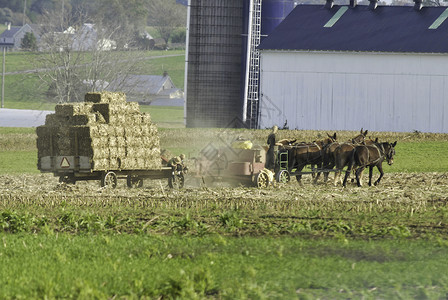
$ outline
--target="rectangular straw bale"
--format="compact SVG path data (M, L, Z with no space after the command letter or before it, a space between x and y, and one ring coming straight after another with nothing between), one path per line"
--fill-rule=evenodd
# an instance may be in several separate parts
M129 114L128 117L129 121L133 124L137 126L140 126L142 123L142 118L140 113L132 113L134 114Z
M76 103L71 103L57 104L55 107L55 114L63 116L68 116L70 117L76 115L81 115L90 113L92 108L92 103L78 102Z
M110 92L105 91L101 92L91 92L86 94L85 97L85 102L102 103L115 103L126 102L126 97L124 93L118 92Z
M144 168L147 169L160 169L161 167L161 163L160 158L159 156L159 160L153 159L147 159L149 158L144 159Z
M110 154L109 148L103 148L93 147L92 150L93 150L93 154L92 157L94 160L99 159L109 158Z
M74 115L71 119L70 123L74 126L87 125L96 123L97 121L96 115L92 113L87 113L89 114L79 115Z
M114 130L114 134L116 137L120 137L124 138L125 133L125 129L124 126L119 125L117 126L113 126Z
M93 159L92 161L92 165L94 170L109 170L109 162L110 162L108 158L102 158L100 159Z
M124 136L116 136L117 142L117 147L124 147L122 148L126 147L126 140Z
M96 103L92 105L92 110L101 114L103 117L106 123L109 123L110 119L110 104L108 103Z
M79 139L86 138L92 138L92 136L96 136L93 133L93 132L96 127L94 126L88 126L81 125L77 126L73 126L72 128L74 133L76 132L77 135Z
M159 148L160 140L158 135L148 134L142 138L145 145L152 145Z
M133 114L140 113L140 109L139 104L138 102L126 102L126 112L129 113Z
M109 138L106 136L102 136L100 137L92 137L92 148L98 149L103 148L107 148L109 144Z
M51 127L49 126L42 125L37 127L36 128L36 134L39 139L39 137L43 137L45 138L49 136L50 136L51 132Z
M150 127L148 125L144 124L142 125L140 125L141 130L141 134L144 136L147 136L151 134L150 131Z
M42 125L44 126L38 126L36 129L37 138L36 143L38 151L38 158L40 158L44 156L51 156L52 148L51 150L52 144L52 131L51 127L46 126Z
M129 147L140 147L142 146L142 142L141 137L132 136L128 135L127 134L125 138L126 140L126 146Z
M119 170L120 168L120 162L118 157L110 157L109 160L109 169L112 170Z
M128 137L140 137L142 134L142 130L140 126L133 125L129 125L125 127L125 136Z
M133 170L138 169L138 164L135 158L129 157L124 157L121 161L121 169L130 170L135 169Z
M141 116L142 120L142 124L148 125L151 124L151 117L149 113L142 113Z
M115 154L116 152L117 157L125 157L126 155L126 147L119 147L121 146L117 147L115 150Z
M141 147L128 147L127 149L126 147L126 152L127 156L137 158L145 157L145 149Z
M109 144L108 142L109 147L114 148L116 148L118 146L118 142L117 137L113 136L110 136L109 139Z
M111 130L113 134L114 129L112 128L107 124L97 124L94 133L95 131L95 135L93 136L102 137L107 137L109 136L111 132L110 132Z
M52 114L47 114L46 117L45 125L57 127L66 125L70 120L70 117L62 115Z
M111 114L109 117L109 123L115 125L121 126L127 124L126 119L127 121L126 115L116 113L118 114Z

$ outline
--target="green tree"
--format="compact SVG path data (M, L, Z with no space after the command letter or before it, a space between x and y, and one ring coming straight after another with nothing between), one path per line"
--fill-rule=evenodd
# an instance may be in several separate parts
M154 26L162 38L168 43L174 31L179 27L186 27L186 21L187 11L184 5L177 4L175 0L148 0L148 8L149 16L148 23Z
M123 36L132 37L136 31L142 32L146 24L147 12L144 0L96 0L89 12L89 16L92 20L92 22L106 28L112 28L115 30L115 34ZM121 48L125 46L124 44L118 44L117 47Z
M0 21L1 23L12 22L13 20L13 16L14 14L11 9L7 8L0 8Z
M45 85L50 87L48 96L60 103L83 101L85 92L90 91L100 91L106 89L113 81L115 90L122 90L121 85L125 84L125 80L129 74L139 74L144 66L141 62L144 58L143 52L125 51L115 51L113 45L129 45L131 37L119 34L118 28L110 26L106 27L101 19L91 19L87 12L89 10L81 6L74 10L63 10L58 9L44 14L45 18L42 19L40 46L46 53L39 56L36 61L36 69L39 69L38 75ZM87 22L95 25L86 26Z
M21 44L21 48L25 50L32 51L36 51L37 49L37 41L35 35L31 32L26 32L24 37L22 39Z

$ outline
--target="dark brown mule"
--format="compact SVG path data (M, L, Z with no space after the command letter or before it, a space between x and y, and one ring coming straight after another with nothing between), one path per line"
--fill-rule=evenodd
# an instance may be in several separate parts
M346 142L338 142L336 141L332 143L326 147L324 152L322 165L324 170L330 170L334 168L336 164L335 161L335 149L344 144L350 144L348 145L355 144L359 144L363 143L368 133L368 130L364 131L361 128L360 133L360 134L350 140ZM324 182L327 182L329 174L329 172L324 172ZM315 178L316 183L320 175L320 171Z
M380 183L380 181L384 174L382 167L383 160L386 160L389 165L393 165L393 160L395 153L395 147L397 143L396 141L393 143L383 142L385 143L379 143L377 138L376 141L371 145L362 145L356 146L352 153L343 183L344 188L346 185L347 179L352 168L357 167L356 172L356 179L358 187L362 186L360 178L362 175L363 170L367 167L369 167L369 186L373 185L372 184L372 179L373 169L375 166L379 170L380 174L379 178L373 183L376 185Z
M289 147L285 147L288 151L288 171L290 172L294 169L296 169L296 172L301 172L306 165L317 165L320 169L322 166L322 160L324 151L327 146L332 143L336 141L336 133L332 136L327 134L329 137L321 141L316 141L312 143L300 143ZM300 184L302 175L296 175L296 177Z

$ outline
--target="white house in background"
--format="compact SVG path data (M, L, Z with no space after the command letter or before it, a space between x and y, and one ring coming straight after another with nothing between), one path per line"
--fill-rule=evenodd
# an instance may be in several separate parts
M163 76L153 75L129 75L123 78L119 78L114 81L112 81L107 89L111 91L121 91L126 93L127 100L132 101L136 101L142 104L149 104L156 103L161 106L164 102L169 103L173 102L168 100L177 99L183 103L184 94L182 90L176 88L169 75L165 73Z
M27 32L32 32L36 38L36 42L40 41L39 40L39 36L37 32L28 24L21 26L12 26L9 24L7 28L0 36L0 49L5 48L9 50L17 50L21 49L21 44L23 38Z
M325 130L356 130L364 128L374 131L390 131L405 132L417 130L423 132L448 133L448 7L423 7L418 0L414 7L404 6L380 6L373 0L369 6L356 5L356 1L352 1L348 6L335 5L329 0L326 5L298 5L289 15L259 46L261 58L259 127L264 128L287 123L290 128Z
M84 23L78 31L72 27L68 28L62 33L66 35L70 35L73 41L72 45L72 49L78 51L84 51L95 50L108 51L116 49L116 42L112 40L105 38L100 38L94 24L88 23Z

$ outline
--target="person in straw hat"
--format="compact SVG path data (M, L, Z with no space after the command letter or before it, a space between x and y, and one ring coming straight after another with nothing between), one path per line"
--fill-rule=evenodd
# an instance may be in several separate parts
M276 135L278 131L278 127L279 126L275 125L272 127L272 131L269 135L267 141L268 146L269 146L268 150L266 154L266 159L265 168L270 170L274 170L275 164L275 148L277 141Z
M177 170L179 165L181 165L182 161L182 159L178 156L176 156L172 158L168 161L167 165L171 168L173 172Z

